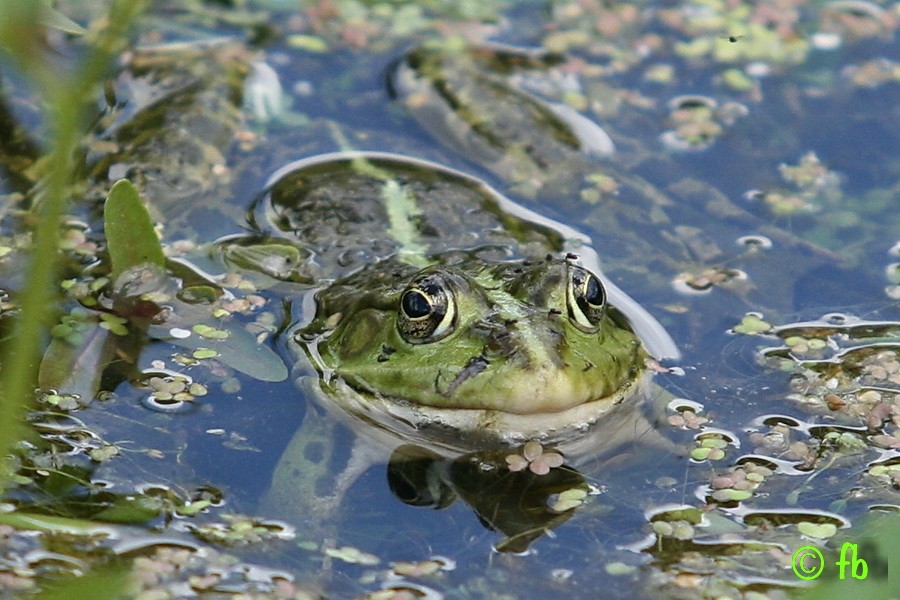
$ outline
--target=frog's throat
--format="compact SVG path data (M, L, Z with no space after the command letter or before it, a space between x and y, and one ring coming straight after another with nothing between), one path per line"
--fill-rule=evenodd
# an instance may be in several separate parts
M632 404L649 396L651 373L646 372L610 396L581 404L559 412L551 413L517 414L496 410L431 407L357 391L339 378L326 385L321 400L325 408L356 430L386 446L408 443L443 451L450 456L501 446L514 446L529 440L540 440L543 444L553 445L565 454L579 454L581 444L597 444L595 436L584 434L595 429L600 436L612 437L631 434L626 431L608 431L604 424L615 414L639 414Z

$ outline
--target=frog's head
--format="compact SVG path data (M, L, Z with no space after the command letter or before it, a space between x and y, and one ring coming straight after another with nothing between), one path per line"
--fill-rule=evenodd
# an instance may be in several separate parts
M308 330L303 337L314 345L324 367L359 391L433 407L486 409L518 414L552 413L611 396L638 378L647 355L625 319L607 300L603 285L593 273L567 260L459 266L433 266L417 271L380 268L366 274L350 284L339 282L319 292L318 334L312 340ZM360 286L361 279L370 285Z

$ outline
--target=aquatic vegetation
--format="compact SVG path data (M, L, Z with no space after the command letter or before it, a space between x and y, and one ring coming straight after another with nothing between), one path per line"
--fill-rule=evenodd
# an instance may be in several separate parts
M542 446L538 442L530 441L524 445L520 454L513 454L506 456L506 461L510 471L516 472L526 469L537 475L544 475L549 473L550 469L562 466L564 460L563 456L556 452L545 452Z
M0 61L0 323L4 340L2 372L31 404L26 426L0 437L16 444L0 517L0 587L9 594L30 593L58 577L57 595L109 581L65 576L123 564L129 596L373 597L574 597L601 584L610 596L780 598L796 592L790 556L805 545L837 553L845 542L859 543L873 576L839 591L844 597L879 594L885 558L896 556L900 417L896 143L896 2L755 2L612 3L592 0L492 3L240 0L157 4L135 32L136 46L127 50L100 18L109 4L58 1L33 24L7 36L14 3L0 3L0 41L16 47L36 81ZM531 212L589 233L578 243L597 250L606 278L637 296L679 341L682 362L646 359L639 366L667 392L640 415L647 422L619 424L648 447L626 444L610 455L570 453L543 439L454 456L400 447L376 467L350 447L350 437L379 427L333 425L300 452L318 471L285 487L289 501L339 483L341 508L327 524L310 510L292 519L296 539L256 503L289 436L323 418L309 391L321 379L341 377L287 352L297 326L308 332L315 300L343 301L331 278L371 295L373 266L400 247L419 253L430 243L478 245L453 261L514 259L501 234L512 232L531 249L558 239L515 224ZM265 201L268 176L286 163L334 151L388 152L460 172L521 204L513 219L490 207L433 220L406 205L409 174L384 178L326 215L286 197ZM28 256L50 246L61 274L40 284L52 303L29 298ZM64 97L90 114L83 132L71 115L59 130L54 105ZM38 385L7 367L19 345L28 350ZM86 55L116 59L68 91ZM316 331L348 350L337 329L348 313L338 309ZM365 200L376 196L398 211L385 220ZM14 319L29 331L40 316L49 333L22 338ZM399 360L396 347L374 348L380 364ZM357 219L377 226L351 237L347 225ZM52 209L54 195L74 200L66 209Z
M5 363L0 378L0 407L6 416L0 429L0 455L5 457L16 441L25 435L19 420L24 408L30 403L40 339L37 333L44 330L50 313L48 290L56 275L58 228L67 201L66 190L75 168L72 156L83 126L83 109L109 63L123 46L124 33L143 8L144 2L113 2L104 27L91 35L90 50L74 76L59 78L47 56L34 48L42 7L39 3L5 4L0 16L3 27L0 38L4 40L3 49L11 54L42 90L52 112L53 146L49 153L51 164L43 194L40 198L41 216L35 229L29 276L22 294L17 322L18 333L6 344L15 344L15 351L4 350ZM9 477L7 461L4 457L3 478Z
M660 138L666 146L676 151L701 150L708 148L715 140L725 134L725 128L733 125L738 118L746 116L749 112L747 107L734 101L719 106L714 99L701 96L679 96L669 101L668 106L670 110L668 122L672 129L664 131Z
M160 268L165 268L165 257L148 212L137 191L130 181L123 179L114 184L104 205L104 218L107 249L111 265L109 277L114 280L126 271L145 265L154 265Z

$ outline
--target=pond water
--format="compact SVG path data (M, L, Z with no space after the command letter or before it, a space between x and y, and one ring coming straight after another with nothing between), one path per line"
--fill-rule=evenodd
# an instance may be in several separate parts
M134 594L161 588L176 596L254 593L262 597L557 597L779 598L803 587L790 559L801 546L839 549L844 541L860 543L875 580L884 574L890 551L869 529L896 531L900 501L900 122L899 4L870 2L766 3L446 2L286 2L258 1L159 6L140 20L136 50L123 57L100 99L65 229L65 283L58 324L45 353L38 410L31 419L43 441L22 452L20 478L7 494L19 512L119 524L107 538L4 532L5 591L68 572L72 563L25 553L58 542L57 552L90 567L124 555L135 575ZM359 464L358 476L340 481L338 500L312 502L317 482L279 483L282 456L304 430L326 451L315 477L339 478L360 433L309 396L319 379L293 335L314 319L314 291L373 262L392 224L378 220L348 234L341 211L273 215L265 186L274 172L295 160L346 151L387 152L453 169L506 196L532 228L536 219L589 237L605 276L661 323L681 352L659 358L646 401L628 404L653 427L625 420L601 434L626 441L542 475L508 470L505 454L385 456ZM124 176L139 186L171 259L164 283L147 283L172 312L115 341L115 306L105 281L102 203L112 182ZM46 130L37 98L10 63L0 63L0 192L4 201L0 279L6 317L22 285L22 237L40 171L33 166ZM79 2L61 2L59 9L84 24L96 10ZM76 53L80 40L53 33L54 49ZM280 229L278 218L305 222L309 235ZM467 235L465 219L441 223L451 235Z

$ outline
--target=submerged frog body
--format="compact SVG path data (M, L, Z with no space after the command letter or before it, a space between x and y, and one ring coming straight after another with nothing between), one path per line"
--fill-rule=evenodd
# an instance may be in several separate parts
M358 471L402 445L417 445L446 457L513 446L533 439L550 444L573 459L616 444L638 431L633 401L645 391L647 358L677 356L671 340L654 319L600 274L596 254L581 234L523 209L478 180L432 163L382 153L340 153L311 158L289 165L274 176L255 213L257 225L298 245L308 260L305 270L336 278L314 292L315 317L297 327L290 344L307 355L297 360L300 383L322 399L324 406L372 441L349 469ZM305 421L275 473L275 495L296 498L312 456L321 454L322 438L312 437ZM335 487L350 485L353 475L343 473ZM311 362L316 372L303 371Z

